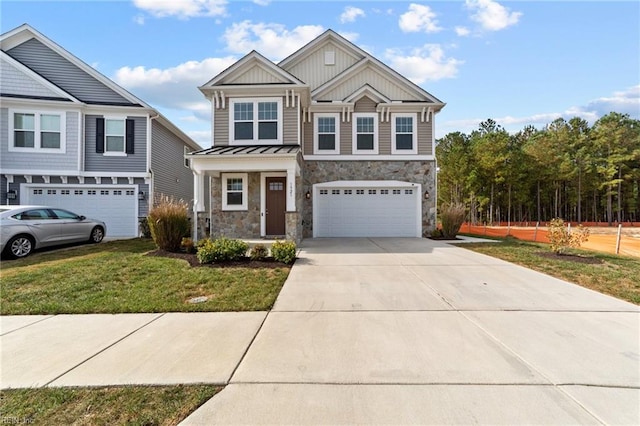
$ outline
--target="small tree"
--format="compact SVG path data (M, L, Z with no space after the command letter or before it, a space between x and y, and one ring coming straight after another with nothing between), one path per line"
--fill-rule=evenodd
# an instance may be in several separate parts
M563 219L559 218L555 218L550 222L548 230L548 238L550 242L550 246L552 251L557 254L561 254L571 247L576 248L580 247L582 243L587 241L590 233L589 229L580 225L576 226L570 233L569 228L565 226Z
M182 238L188 235L190 228L188 214L188 205L182 200L178 200L169 196L162 195L157 198L157 201L149 213L148 218L148 223L152 237L156 245L161 249L172 252L179 252L181 247Z
M440 213L440 218L442 225L442 233L443 237L452 239L456 237L464 221L466 212L464 204L460 203L452 203L445 206Z

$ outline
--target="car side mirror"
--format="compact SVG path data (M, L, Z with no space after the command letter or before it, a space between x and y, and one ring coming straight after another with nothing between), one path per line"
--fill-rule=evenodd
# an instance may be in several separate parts
M85 220L87 218L83 215L79 215L77 219L81 221Z

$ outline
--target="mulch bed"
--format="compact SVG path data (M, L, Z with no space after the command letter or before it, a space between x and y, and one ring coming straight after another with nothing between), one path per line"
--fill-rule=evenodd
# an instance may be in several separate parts
M551 252L537 252L536 254L542 257L558 260L563 260L568 261L585 264L601 264L605 262L598 258L579 255L565 254L558 254Z
M232 267L255 268L290 268L291 266L274 260L270 257L268 257L264 260L260 261L251 260L249 257L245 257L239 260L207 264L201 264L195 254L181 252L179 253L170 252L163 250L155 250L147 253L147 256L151 256L164 257L185 260L193 267L200 267L223 268Z

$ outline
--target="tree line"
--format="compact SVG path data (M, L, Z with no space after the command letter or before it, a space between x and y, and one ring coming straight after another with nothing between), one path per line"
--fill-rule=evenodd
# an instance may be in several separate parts
M482 122L477 129L468 134L457 132L450 133L437 141L436 154L438 165L438 200L440 204L463 203L467 208L469 220L473 223L520 222L545 222L557 217L574 222L613 222L640 221L640 120L633 119L627 114L612 112L597 120L591 127L583 118L557 119L541 129L529 126L512 135L491 119Z

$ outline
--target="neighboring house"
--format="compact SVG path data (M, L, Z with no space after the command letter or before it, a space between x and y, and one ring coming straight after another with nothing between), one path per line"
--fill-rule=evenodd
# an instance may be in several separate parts
M212 236L223 235L239 238L284 237L298 241L305 237L426 236L435 226L436 174L434 131L435 114L444 107L444 103L330 29L277 65L253 51L199 88L212 104L212 147L190 154L196 189L195 208L201 218L209 218ZM211 198L207 206L205 199L205 186L211 183Z
M183 154L202 148L151 107L31 27L25 24L0 36L0 146L1 204L42 204L66 208L80 214L106 221L107 236L134 237L139 234L138 219L146 216L154 194L166 194L192 203L193 197L193 175Z

